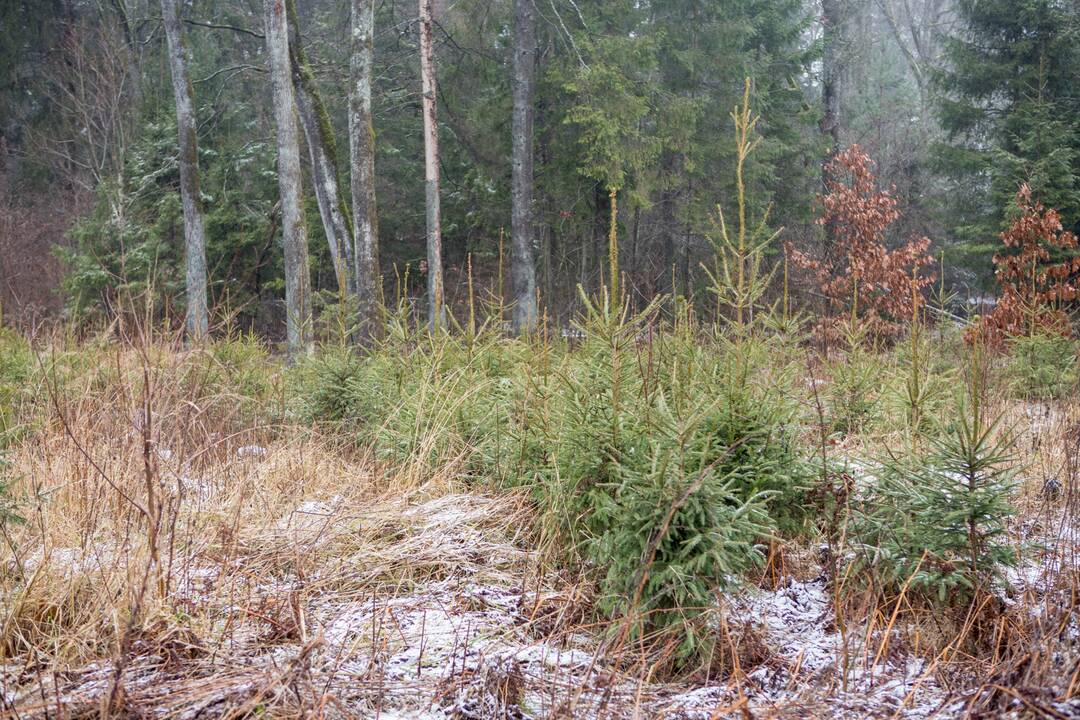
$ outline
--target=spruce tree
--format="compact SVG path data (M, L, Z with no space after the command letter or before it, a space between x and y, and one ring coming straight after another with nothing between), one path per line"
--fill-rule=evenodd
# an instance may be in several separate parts
M946 41L947 71L938 74L939 115L949 141L936 153L940 168L956 186L947 195L956 205L947 212L954 235L965 244L965 251L987 271L989 258L1009 214L1013 197L1021 183L1029 183L1036 199L1060 211L1067 230L1080 228L1080 97L1075 93L1075 80L1080 71L1080 5L1052 0L962 0L956 4L961 30Z

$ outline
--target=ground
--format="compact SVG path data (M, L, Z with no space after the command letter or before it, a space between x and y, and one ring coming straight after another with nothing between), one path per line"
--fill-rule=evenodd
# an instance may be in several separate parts
M0 716L22 718L119 716L164 718L313 717L342 718L841 718L1080 717L1080 621L1076 616L1080 527L1073 521L1076 489L1063 482L1061 443L1070 447L1073 405L1016 404L1009 420L1028 459L1009 531L1025 559L997 592L987 658L969 658L965 644L949 641L931 612L917 624L899 605L859 610L826 579L826 548L808 540L785 541L766 570L717 593L707 620L718 638L712 659L693 672L673 672L665 655L631 641L594 612L594 586L551 560L555 550L535 521L537 510L528 491L478 487L454 462L430 468L420 459L389 467L341 437L309 428L212 421L206 408L178 402L147 413L137 395L109 394L72 403L11 454L20 484L35 491L38 505L21 508L25 523L6 528L1 558ZM856 482L874 482L861 446L838 444ZM155 555L141 513L159 520Z

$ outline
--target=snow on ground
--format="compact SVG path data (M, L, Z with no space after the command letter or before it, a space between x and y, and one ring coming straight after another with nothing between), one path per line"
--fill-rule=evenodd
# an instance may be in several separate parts
M242 568L191 558L181 564L172 592L183 607L200 608L218 628L201 628L205 635L224 638L211 649L175 634L138 640L121 673L127 702L147 717L200 719L243 710L251 715L275 703L298 703L301 711L323 716L422 720L663 717L672 720L702 720L725 717L935 718L963 717L966 698L947 693L925 661L896 646L879 655L880 636L867 639L860 628L839 629L829 589L823 579L787 580L774 589L747 588L724 598L719 611L727 627L751 634L762 645L733 678L694 685L652 683L614 666L602 656L603 636L585 628L552 630L538 620L538 609L573 605L564 587L525 583L507 571L531 553L490 536L491 501L466 495L449 495L396 511L394 544L415 547L415 560L442 559L447 571L358 594L334 589L331 575L259 577L251 592L222 592ZM76 670L43 675L20 664L0 665L1 706L18 707L23 718L42 717L55 710L57 694L70 713L99 706L117 670L105 660ZM271 540L312 534L321 542L355 531L340 497L327 500L305 500L280 517ZM1029 557L1010 579L1019 591L1044 596L1065 555L1062 545ZM56 547L47 560L72 574L96 572L83 553ZM278 601L279 609L295 602L300 616L294 624L288 611L268 619L267 599ZM1078 717L1076 704L1059 703L1053 707L1065 717ZM1062 543L1075 543L1075 532L1057 533ZM1078 633L1075 618L1066 632ZM462 553L463 546L482 551Z
M375 678L386 690L380 698L383 707L420 712L441 708L448 714L479 704L495 702L474 685L487 675L508 678L519 677L524 696L518 705L523 717L539 717L550 713L549 701L543 694L552 678L559 675L583 681L594 661L589 646L573 647L571 638L557 644L531 637L525 614L530 598L518 589L477 584L457 578L425 586L416 592L383 603L361 601L324 609L322 627L329 654L345 658L334 670L345 686L351 678Z
M749 589L733 599L728 624L749 624L758 628L772 657L748 672L742 691L749 700L748 707L781 705L805 699L809 691L817 701L835 705L839 713L884 713L904 718L927 718L944 704L944 694L919 658L906 658L900 661L883 660L874 665L878 644L863 644L863 635L856 627L845 640L837 626L831 600L824 579L802 582L791 580L774 590Z

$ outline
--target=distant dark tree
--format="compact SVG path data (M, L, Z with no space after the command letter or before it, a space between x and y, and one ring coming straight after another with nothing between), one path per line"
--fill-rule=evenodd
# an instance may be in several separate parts
M959 18L958 31L946 41L946 70L936 76L940 95L940 119L949 141L938 153L939 169L953 180L946 209L952 232L987 270L998 236L1013 212L1016 188L1026 183L1035 199L1057 209L1065 228L1075 231L1080 227L1080 95L1075 90L1080 71L1080 4L1055 0L957 0L956 9Z

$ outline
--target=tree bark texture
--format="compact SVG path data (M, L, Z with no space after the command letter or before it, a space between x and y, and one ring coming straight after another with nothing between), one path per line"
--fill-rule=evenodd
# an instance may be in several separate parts
M427 239L427 265L429 328L434 332L445 325L444 294L442 264L438 130L436 111L436 79L433 40L432 0L419 0L421 73L425 168L425 200Z
M359 327L362 339L369 339L378 334L380 328L381 280L379 261L378 217L375 189L375 138L372 114L372 86L374 55L374 12L375 0L351 0L351 79L349 97L349 126L351 169L351 195L353 211L353 241L354 270Z
M330 120L309 63L303 49L294 0L286 0L291 73L299 116L309 151L312 170L312 180L324 230L327 240L339 291L350 297L355 291L351 240L352 232L348 208L339 186L337 146Z
M533 137L536 60L536 11L533 0L514 0L513 7L514 18L512 76L512 151L511 230L512 234L511 279L514 301L513 322L515 333L529 333L535 328L537 320L536 278L534 256L535 233L533 219L534 175Z
M186 325L188 335L193 338L204 338L208 331L207 276L204 224L201 205L199 185L197 128L195 118L192 86L187 71L187 55L176 0L161 0L161 4L176 108L179 148L180 193L183 208L186 264L185 283L187 300Z
M294 87L292 83L285 0L264 0L265 21L275 119L277 127L277 166L282 218L286 296L287 348L293 354L311 349L311 296L307 233L301 208L302 185L298 128Z

